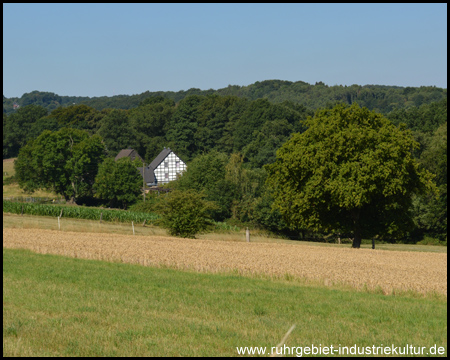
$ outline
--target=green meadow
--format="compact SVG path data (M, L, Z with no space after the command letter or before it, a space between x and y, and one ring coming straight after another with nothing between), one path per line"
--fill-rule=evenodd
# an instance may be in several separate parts
M3 356L238 356L237 347L254 346L269 348L277 345L292 325L297 325L285 342L288 347L314 346L387 346L444 347L447 355L447 298L442 296L405 294L386 296L380 293L300 284L289 280L262 279L229 274L209 274L175 270L170 268L154 268L135 265L69 258L61 256L36 254L27 250L3 249Z

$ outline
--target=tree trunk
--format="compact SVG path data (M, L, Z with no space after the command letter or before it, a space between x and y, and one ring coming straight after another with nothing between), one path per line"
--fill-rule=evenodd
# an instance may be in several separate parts
M71 184L73 189L73 193L70 201L71 204L75 204L76 203L75 201L77 193L76 190L75 184L72 180Z
M360 215L359 208L352 213L353 222L354 226L354 236L352 246L352 248L360 248L361 242L361 234L359 222L359 217Z
M353 239L352 248L360 248L361 242L361 236L358 234L357 236L356 233Z

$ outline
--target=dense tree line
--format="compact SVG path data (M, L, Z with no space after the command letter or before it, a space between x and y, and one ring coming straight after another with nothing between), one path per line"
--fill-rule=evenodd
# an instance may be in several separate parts
M260 167L274 160L276 150L294 132L303 131L302 121L312 113L303 106L286 101L280 104L273 104L265 99L252 101L234 96L225 96L211 95L205 96L191 95L176 104L174 101L161 97L147 99L141 102L139 106L130 110L106 109L99 111L86 105L74 105L58 108L49 113L41 106L31 105L18 109L16 113L3 117L3 158L15 157L23 145L36 137L45 130L55 131L66 127L87 131L90 135L97 134L102 137L109 156L115 156L122 149L130 147L136 149L147 162L151 162L163 147L170 147L185 161L189 161L200 154L214 150L228 154L240 152L244 155L244 161L252 167Z
M101 139L102 153L96 166L97 171L103 161L103 156L112 159L122 148L135 148L148 164L165 147L169 147L188 164L188 172L170 186L181 191L196 191L218 206L208 209L210 217L217 221L231 219L287 234L304 232L306 227L292 227L280 210L273 209L274 195L268 190L266 166L276 162L278 150L296 134L302 134L308 129L311 119L319 116L320 112L349 104L357 104L364 99L373 106L381 106L379 100L392 101L388 96L397 96L403 107L390 101L392 108L385 117L394 127L404 123L420 146L412 146L412 154L421 168L434 174L439 196L417 192L411 194L405 206L412 209L413 229L407 234L413 242L428 235L446 242L447 193L446 136L447 107L446 92L435 88L360 87L354 86L342 89L341 97L337 97L338 89L320 84L273 82L256 83L251 96L242 95L243 88L231 87L229 94L219 95L212 90L207 96L195 89L188 95L176 100L163 94L142 97L138 103L129 108L97 108L84 104L60 106L50 111L42 105L28 104L3 117L3 158L17 157L20 151L25 168L35 160L36 177L40 172L38 161L48 163L34 147L46 148L40 134L62 134L70 129L86 135L75 135L86 144L87 138ZM118 188L114 199L102 197L111 185L106 174L114 171L123 172L115 163L105 161L102 171L104 184L94 186L95 176L83 172L83 164L78 162L76 152L66 157L75 159L69 164L82 173L59 173L59 178L72 179L65 189L58 190L69 199L93 197L97 191L97 197L112 206L126 207L138 198L136 191L130 199ZM280 94L289 94L288 89L293 85L304 89L305 98L315 92L327 92L335 97L323 98L317 111L281 95L272 99L265 95L278 89ZM89 191L76 187L77 180L89 179ZM31 190L35 179L24 176L22 186ZM129 166L129 178L137 175ZM381 109L376 107L373 113L381 114ZM58 135L67 142L67 136ZM55 183L47 188L55 188ZM139 181L135 177L136 187ZM424 96L415 98L420 93Z
M395 109L407 109L413 106L417 107L447 98L447 89L438 88L433 86L411 87L406 87L375 85L358 85L344 86L340 85L328 86L321 82L312 85L302 81L293 82L278 80L266 80L246 86L229 85L227 88L203 90L193 88L176 92L170 91L146 92L134 95L124 95L93 97L60 96L53 93L36 91L24 94L19 98L7 98L3 95L3 112L9 114L14 112L14 103L22 107L32 104L39 105L51 111L58 107L76 104L84 104L99 110L110 108L128 110L136 107L146 99L160 96L172 100L176 103L191 95L205 95L236 96L250 100L267 99L273 103L281 103L285 101L290 101L296 104L300 104L314 110L339 102L343 102L350 105L356 102L361 106L386 114Z

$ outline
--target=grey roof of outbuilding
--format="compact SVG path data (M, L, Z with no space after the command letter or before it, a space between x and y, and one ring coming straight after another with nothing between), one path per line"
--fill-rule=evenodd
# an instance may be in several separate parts
M170 148L164 148L156 158L148 165L154 169L156 169L161 163L172 151Z
M116 161L121 158L125 157L129 157L133 151L134 153L135 151L137 157L142 160L142 159L138 153L133 149L122 149L115 158L115 162Z
M146 184L156 183L155 182L154 170L150 165L146 167L145 168L145 176L144 180ZM142 177L143 175L143 167L139 167L136 169L138 169Z

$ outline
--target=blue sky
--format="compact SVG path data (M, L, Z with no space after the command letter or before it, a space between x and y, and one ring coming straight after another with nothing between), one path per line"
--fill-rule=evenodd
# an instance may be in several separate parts
M34 90L54 92L60 95L81 96L109 96L123 94L137 94L147 91L177 91L192 88L217 89L232 85L248 85L258 81L277 79L313 83L321 81L328 85L372 84L406 86L435 86L447 88L447 4L415 4L3 4L3 94L7 97L19 97Z

